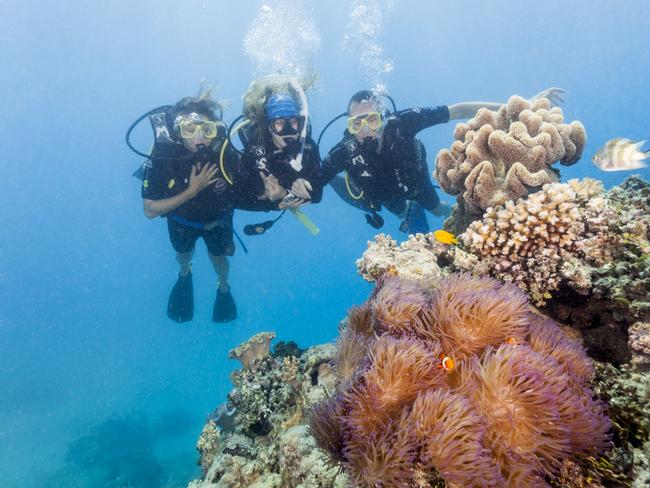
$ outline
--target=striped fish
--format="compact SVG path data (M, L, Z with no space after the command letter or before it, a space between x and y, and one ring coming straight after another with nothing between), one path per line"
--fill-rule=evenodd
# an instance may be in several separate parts
M618 171L633 170L646 167L645 159L650 158L650 151L642 151L641 148L645 142L645 140L637 142L624 138L616 138L607 142L604 147L595 154L592 159L593 163L600 169L604 171Z

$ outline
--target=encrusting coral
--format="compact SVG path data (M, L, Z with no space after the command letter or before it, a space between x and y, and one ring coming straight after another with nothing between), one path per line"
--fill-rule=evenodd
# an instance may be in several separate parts
M415 281L425 282L433 277L441 275L436 256L430 249L430 242L423 238L422 234L408 236L408 240L400 244L389 236L378 234L373 242L369 242L367 250L361 258L356 261L357 269L365 280L372 282L387 272Z
M449 221L449 230L460 231L488 208L524 197L532 190L559 180L558 172L551 166L557 162L566 165L574 164L580 157L586 142L586 133L582 124L577 121L565 125L562 110L557 107L551 108L549 99L541 98L530 102L518 96L513 96L497 111L480 109L472 120L457 125L454 132L455 141L449 149L442 150L437 154L435 175L443 190L452 195L458 195L456 212Z
M543 486L558 473L563 461L578 453L596 453L608 446L609 422L600 403L594 400L587 384L593 374L583 347L563 334L551 320L531 313L525 295L516 286L466 274L446 276L430 288L389 275L382 277L369 301L363 306L368 312L355 311L355 323L365 318L367 325L354 324L357 330L372 330L374 335L364 335L369 353L357 362L357 370L341 383L332 397L315 406L310 413L310 426L319 446L342 466L356 487L408 487L438 474L453 486ZM358 331L347 335L344 329L338 347L343 349L346 338L357 339ZM547 341L535 330L538 326L553 333ZM551 348L559 349L557 355L548 354Z
M632 365L640 370L650 370L650 322L635 322L628 330L629 335L628 342L633 356L631 361Z

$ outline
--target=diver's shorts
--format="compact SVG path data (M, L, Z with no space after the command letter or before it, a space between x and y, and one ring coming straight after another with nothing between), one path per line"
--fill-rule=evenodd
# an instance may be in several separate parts
M199 237L203 238L209 253L213 256L233 256L235 249L233 238L232 218L225 219L217 225L208 230L187 226L168 217L167 221L170 240L175 251L179 253L188 253L194 250L195 244Z

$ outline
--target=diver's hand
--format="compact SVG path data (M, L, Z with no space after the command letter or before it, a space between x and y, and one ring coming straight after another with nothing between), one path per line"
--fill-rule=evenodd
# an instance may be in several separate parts
M265 190L264 196L271 201L275 201L280 200L285 197L288 192L282 187L276 177L271 174L267 175L263 172L259 173L263 181Z
M537 94L530 99L531 102L541 98L547 98L550 102L552 107L564 103L564 99L562 95L566 93L566 90L557 87L553 87L542 91Z
M288 201L283 200L279 202L278 207L278 208L282 210L287 209L293 209L298 208L310 202L301 198L295 198L294 200Z
M302 178L298 178L292 185L291 189L291 193L300 198L304 200L310 200L311 198L310 192L312 191L312 187L309 181Z
M195 165L193 165L187 190L191 198L195 197L195 196L208 186L216 182L218 178L217 177L218 168L216 164L208 164L202 165L200 162Z

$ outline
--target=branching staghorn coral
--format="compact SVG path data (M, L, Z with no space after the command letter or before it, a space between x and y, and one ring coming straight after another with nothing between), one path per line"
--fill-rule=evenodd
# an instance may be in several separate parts
M356 487L412 487L419 480L441 476L452 486L549 486L546 480L558 474L563 460L579 453L594 453L606 447L609 423L600 404L592 399L586 382L591 375L584 349L563 334L553 322L532 313L522 291L515 286L464 274L442 278L433 288L404 283L400 277L383 276L367 304L355 310L355 325L360 330L373 329L374 335L363 334L370 352L357 362L357 371L347 374L334 396L315 406L310 415L311 430L319 446L330 454L332 461L340 463ZM394 308L399 311L396 326L387 327L385 317ZM347 337L344 329L337 347L347 349L345 338L356 340L357 331ZM378 307L387 309L381 314L369 313ZM558 349L558 359L549 353L552 348ZM408 306L399 307L402 298ZM543 329L537 337L535 327ZM456 365L449 367L450 356ZM544 340L544 332L552 335Z
M450 230L460 231L490 207L503 204L507 201L525 197L531 190L559 180L558 172L551 166L558 161L564 165L574 164L580 157L586 141L586 131L580 122L565 124L561 108L550 108L550 100L543 98L530 102L518 96L514 96L496 112L485 109L479 110L474 118L465 123L458 124L454 132L455 141L449 150L441 150L437 155L435 175L441 186L448 193L458 196L458 209L449 221Z

